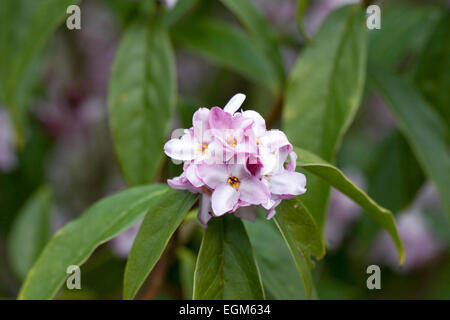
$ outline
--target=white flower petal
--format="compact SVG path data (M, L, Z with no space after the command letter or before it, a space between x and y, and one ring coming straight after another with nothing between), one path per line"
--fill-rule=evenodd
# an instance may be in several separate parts
M218 186L212 193L211 202L214 215L220 216L232 210L235 205L238 201L239 197L239 192L227 183L225 183Z
M246 97L244 94L239 93L235 95L234 95L225 106L223 109L224 111L228 113L233 114L238 110L244 101Z

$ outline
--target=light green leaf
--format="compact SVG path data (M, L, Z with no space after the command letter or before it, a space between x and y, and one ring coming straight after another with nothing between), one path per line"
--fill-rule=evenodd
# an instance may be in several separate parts
M378 92L382 95L393 114L397 122L400 129L409 143L414 153L421 164L426 174L434 183L438 189L444 210L450 218L450 156L449 129L445 122L427 102L409 85L397 77L385 71L380 66L371 66L370 71L371 80L374 84Z
M332 161L343 135L352 121L359 106L364 86L367 50L367 29L362 8L358 4L340 8L330 14L317 33L311 44L305 48L304 52L299 58L288 82L283 118L283 127L289 138L293 144L312 151L328 161ZM314 216L320 229L323 230L329 187L311 175L307 175L309 188L315 192L306 193L301 199Z
M97 247L133 225L153 206L158 205L158 201L167 193L168 187L164 185L147 185L133 188L122 191L101 200L88 209L78 218L67 224L53 236L29 272L19 294L19 299L50 299L54 297L67 276L66 270L69 265L82 265Z
M179 275L184 299L188 300L192 299L193 292L194 274L195 270L196 258L195 254L190 250L182 246L177 252L177 256L179 261Z
M285 300L303 300L306 296L304 287L296 266L289 250L282 236L272 221L268 221L264 219L256 219L255 222L243 221L251 242L253 249L254 247L257 262L260 269L263 283L268 296L276 299ZM298 251L294 249L293 253L299 256L299 259L303 259ZM311 282L310 274L307 281ZM305 272L310 271L307 268Z
M21 86L26 79L31 64L35 56L43 47L53 32L62 21L66 15L66 10L69 5L78 3L77 0L16 0L12 1L1 1L0 8L0 98L10 110L15 127L19 144L23 143L24 108L27 106L19 105L22 99L23 92L20 92Z
M171 45L165 30L159 25L158 21L154 21L149 25L143 23L133 25L125 32L116 56L111 76L108 97L110 116L110 125L116 153L125 179L130 185L142 184L153 181L162 163L163 157L163 146L168 134L172 111L175 105L175 90L174 59Z
M450 65L450 13L446 12L434 29L425 46L419 61L415 78L415 83L423 95L440 114L450 127L450 109L449 105L450 97Z
M11 229L8 244L8 260L17 276L21 280L25 279L27 273L41 252L49 238L50 234L50 218L51 200L52 196L49 189L42 187L36 191L26 203L19 213Z
M196 18L185 21L174 26L171 33L174 39L189 49L218 64L226 67L252 80L269 88L276 93L278 86L278 80L276 74L272 72L272 68L270 62L252 42L246 34L224 23L218 22L214 20L202 18Z
M131 249L125 270L123 295L125 299L133 299L141 286L156 263L159 259L172 235L199 196L186 191L174 190L170 190L165 193L163 198L159 200L149 210L144 219Z
M274 30L272 30L267 20L257 7L249 0L221 0L222 3L231 11L236 15L248 31L252 39L254 39L256 45L260 47L270 63L272 70L271 72L277 76L277 81L279 86L283 86L285 79L285 75L284 68L280 53L279 45Z
M194 292L193 297L197 300L204 300L209 299L213 300L246 299L264 299L264 293L258 268L255 259L254 254L245 229L240 219L230 215L214 218L209 222L203 238L198 257L194 277Z
M365 192L355 185L338 169L312 153L300 148L294 148L294 149L298 156L297 165L322 179L327 183L335 188L347 196L355 202L381 226L389 233L399 253L399 262L401 266L404 261L404 252L401 240L398 233L393 215L390 211L380 206L368 196ZM308 192L314 193L314 189L309 188Z

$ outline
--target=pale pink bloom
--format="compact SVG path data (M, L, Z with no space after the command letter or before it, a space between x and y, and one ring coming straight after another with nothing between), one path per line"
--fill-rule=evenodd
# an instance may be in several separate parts
M164 147L165 153L173 159L184 161L183 172L180 176L168 180L168 184L173 188L202 194L198 218L205 227L212 216L220 216L227 213L235 213L237 209L254 205L260 205L268 210L267 219L271 218L275 213L275 207L284 199L305 193L306 179L304 175L295 171L297 157L285 134L279 130L267 130L265 122L259 113L251 110L238 112L245 98L244 94L237 94L225 105L224 109L217 107L210 109L202 108L195 112L193 119L193 127L185 130L181 137L169 140ZM238 216L252 217L254 215L242 215L242 209Z

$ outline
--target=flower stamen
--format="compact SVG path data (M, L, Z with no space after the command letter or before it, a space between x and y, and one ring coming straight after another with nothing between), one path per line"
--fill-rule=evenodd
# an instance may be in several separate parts
M229 136L226 140L227 144L232 147L234 148L235 146L236 148L237 142L236 138L235 138L231 136Z
M237 190L239 188L240 182L238 178L236 177L232 176L230 177L229 177L227 181L233 188Z

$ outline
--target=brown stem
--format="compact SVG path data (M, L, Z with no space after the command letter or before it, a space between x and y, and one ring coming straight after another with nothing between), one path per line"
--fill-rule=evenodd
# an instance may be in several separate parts
M266 124L268 129L271 129L277 120L280 118L283 106L283 96L280 94L277 99L269 114L267 118Z
M161 257L153 269L148 278L145 289L139 297L139 300L153 300L163 286L167 272L174 259L175 250L177 241L177 235L178 231L175 231L174 235L173 235Z

